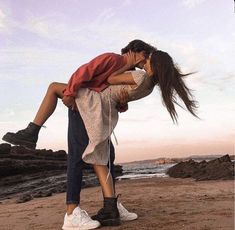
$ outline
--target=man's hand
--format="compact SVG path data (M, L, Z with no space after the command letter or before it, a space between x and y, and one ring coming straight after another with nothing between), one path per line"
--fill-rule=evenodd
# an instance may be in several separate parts
M126 52L127 59L127 63L128 69L131 69L135 67L136 63L136 53L131 51L130 50L127 54Z
M71 96L63 96L62 100L63 104L69 108L73 109L71 110L76 110L77 109L75 101L75 98Z
M129 95L127 91L128 90L124 90L125 89L121 90L121 91L118 97L119 97L118 100L119 98L119 102L116 107L119 112L124 112L128 110L128 105L127 103L129 99Z
M119 111L117 112L123 113L121 112L126 112L128 109L128 104L122 105L117 104L116 109Z
M139 67L143 68L143 66L146 62L146 57L145 52L141 51L143 52L137 52L139 53L131 51L130 51L126 54L127 58L127 65L129 69L133 69L135 67ZM141 64L142 63L144 64Z
M129 99L129 95L127 91L128 90L122 89L118 97L119 101L119 104L123 105L127 104L127 103Z

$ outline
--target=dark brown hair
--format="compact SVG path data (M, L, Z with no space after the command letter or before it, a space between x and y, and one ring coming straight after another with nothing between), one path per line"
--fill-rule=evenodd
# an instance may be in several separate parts
M144 51L146 55L147 58L152 52L157 50L157 49L149 44L148 44L141 40L136 39L136 40L131 41L127 46L121 49L121 53L124 54L130 51L135 52L139 52Z
M155 51L151 54L150 62L153 73L153 77L154 83L160 87L162 98L163 103L166 107L174 123L177 122L178 115L175 109L174 103L182 107L177 101L176 94L183 101L187 109L190 113L196 117L199 117L196 115L197 103L194 99L193 101L193 96L191 91L186 85L183 78L193 73L182 74L180 70L174 63L171 57L168 53L159 50Z

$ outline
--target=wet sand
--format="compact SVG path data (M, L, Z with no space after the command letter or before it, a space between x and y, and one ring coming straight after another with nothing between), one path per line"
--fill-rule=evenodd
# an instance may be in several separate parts
M166 230L179 230L183 229L198 230L214 230L218 229L225 230L234 230L234 181L210 181L196 182L192 179L156 178L147 179L128 180L117 182L117 193L122 193L120 200L125 207L139 214L139 219L131 222L124 222L121 226L115 227L103 227L98 229L131 230L145 229L148 230L155 230L159 229ZM2 201L0 205L0 230L57 230L61 228L65 211L65 207L64 203L65 197L64 193L45 198L37 198L26 203L16 204L14 199L6 200ZM95 214L102 204L102 198L99 186L92 188L87 188L82 190L81 199L81 208L85 209L90 215Z

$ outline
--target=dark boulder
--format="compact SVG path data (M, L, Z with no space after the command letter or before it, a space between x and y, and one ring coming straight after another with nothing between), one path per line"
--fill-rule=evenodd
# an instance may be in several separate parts
M2 143L4 144L0 144L0 154L9 154L11 149L11 145L6 143Z
M179 178L184 178L191 177L199 181L202 180L216 180L221 179L225 180L230 179L234 179L234 164L231 160L229 156L230 155L225 155L221 157L207 162L205 160L200 162L195 162L194 160L190 159L189 161L181 162L168 169L167 174L172 177Z
M32 200L33 198L31 194L24 194L20 196L16 201L16 203L22 203Z
M43 149L38 149L34 150L25 148L20 146L12 146L8 144L0 144L0 200L17 196L20 198L16 201L20 203L26 202L36 197L46 197L56 193L66 192L66 185L67 155L64 150L55 151ZM84 164L82 188L86 187L97 186L99 183L94 172L92 165ZM122 175L122 166L117 165L115 168L115 172L116 176Z

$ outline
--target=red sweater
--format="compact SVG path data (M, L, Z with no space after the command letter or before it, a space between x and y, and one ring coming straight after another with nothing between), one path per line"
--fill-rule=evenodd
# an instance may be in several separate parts
M68 83L68 85L64 91L64 95L67 96L71 96L75 97L77 93L78 88L80 87L84 88L88 88L95 91L100 92L106 88L108 87L107 78L114 72L123 67L126 63L126 61L124 57L118 54L112 53L105 53L103 54L98 56L92 60L88 63L83 65L76 70L76 71L71 77Z

